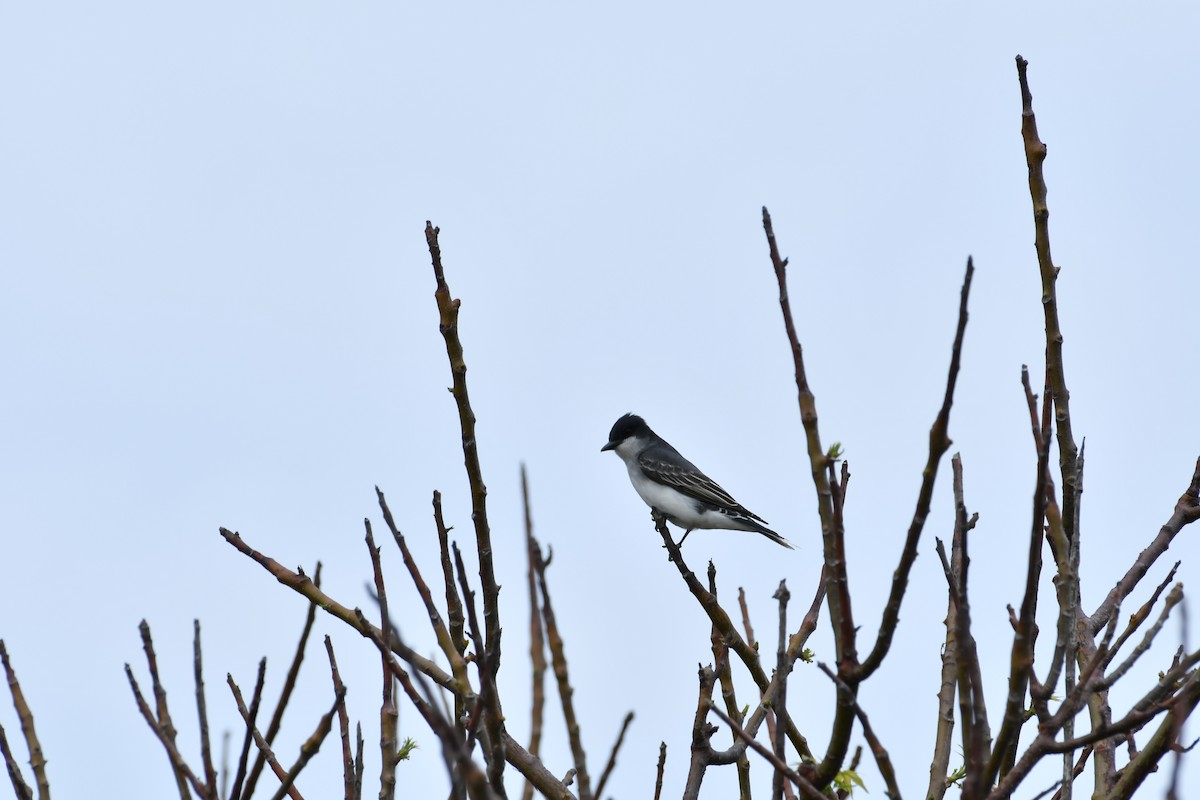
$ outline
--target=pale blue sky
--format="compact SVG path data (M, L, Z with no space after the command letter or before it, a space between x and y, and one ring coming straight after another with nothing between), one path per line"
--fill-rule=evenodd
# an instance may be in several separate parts
M1198 214L1197 10L1181 3L1149 9L1110 4L972 6L643 4L408 7L398 3L7 3L0 12L0 328L2 360L0 627L38 722L56 795L152 798L175 792L163 752L137 714L121 669L126 660L145 676L136 623L150 621L183 743L198 762L190 678L191 619L202 621L213 729L240 725L222 681L229 670L246 686L261 655L269 655L269 694L276 693L303 617L304 605L218 538L222 524L289 566L324 560L327 590L347 604L367 604L361 518L378 519L372 487L379 484L424 564L436 571L430 492L444 492L448 523L470 531L469 501L422 226L440 224L448 279L463 303L462 324L490 503L506 627L503 684L512 733L527 738L526 608L517 465L528 463L538 536L556 550L550 575L593 773L598 773L626 709L638 712L610 789L617 799L650 794L659 740L668 741L667 797L682 791L699 661L710 661L706 618L686 592L616 458L598 451L617 415L633 410L797 545L791 554L747 533L696 532L684 551L696 570L713 557L726 598L745 585L765 647L779 579L789 580L798 621L817 575L820 545L791 372L759 215L767 204L792 270L792 295L826 442L842 442L853 472L847 511L852 585L863 635L871 638L915 499L930 424L940 402L964 262L973 253L977 270L952 436L965 464L968 507L978 512L974 612L994 708L1001 703L1010 640L1004 603L1018 601L1035 463L1018 370L1042 368L1041 314L1013 56L1026 56L1043 140L1075 432L1088 440L1084 516L1084 604L1091 607L1170 513L1199 453L1195 241ZM862 697L910 795L924 791L931 749L945 588L931 540L952 525L947 456L893 655ZM377 740L378 661L363 640L322 616L317 633L331 633L370 746ZM288 760L329 703L328 674L313 648L280 745ZM444 797L446 777L433 739L405 707L401 729L424 745L399 772L408 797ZM789 692L793 713L816 747L824 746L833 699L824 676L802 665ZM309 797L341 791L332 742L299 783ZM559 717L550 712L546 761L561 775L570 765ZM415 602L394 549L384 547L395 607ZM1192 584L1198 548L1190 531L1168 555ZM1172 625L1141 678L1163 666L1178 634ZM434 649L420 613L404 629L420 649ZM706 797L730 790L734 773L712 772ZM19 741L16 717L3 701L0 722ZM375 748L368 746L369 795L379 775ZM874 798L884 786L869 764L862 772ZM832 657L824 621L812 649Z

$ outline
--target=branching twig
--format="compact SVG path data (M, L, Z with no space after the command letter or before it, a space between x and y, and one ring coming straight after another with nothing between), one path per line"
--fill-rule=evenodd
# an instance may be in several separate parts
M801 791L804 795L812 800L828 800L816 787L816 786L784 763L779 761L772 751L757 741L718 708L710 703L708 709L729 726L734 733L749 747L769 762L775 770L779 771Z

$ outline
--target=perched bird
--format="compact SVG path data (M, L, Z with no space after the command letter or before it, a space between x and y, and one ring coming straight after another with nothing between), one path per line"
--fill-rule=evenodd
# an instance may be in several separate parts
M617 420L602 451L614 451L625 463L632 483L639 496L654 510L685 531L680 546L691 531L697 529L726 529L758 532L780 545L794 549L786 539L765 526L765 521L742 506L727 492L654 432L640 416L626 414Z

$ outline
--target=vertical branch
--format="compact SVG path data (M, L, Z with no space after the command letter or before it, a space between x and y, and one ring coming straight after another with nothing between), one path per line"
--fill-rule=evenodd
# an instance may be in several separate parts
M779 618L776 669L779 685L773 704L782 707L786 707L786 677L791 667L787 659L787 626L786 609L791 595L783 579L773 596L779 602ZM785 739L783 726L777 724L772 743L774 753L779 760L786 763ZM775 770L772 783L772 800L781 800L784 789L784 775Z
M435 296L440 318L440 330L445 340L453 381L451 390L456 402L459 415L465 464L471 492L473 521L476 535L483 600L486 637L485 647L492 658L491 668L494 676L498 669L500 658L500 625L498 607L499 586L494 575L492 546L486 506L487 489L483 481L479 459L475 426L476 418L471 406L466 381L467 368L458 329L458 316L461 300L452 298L444 276L438 235L440 230L427 221L425 233L437 285Z
M4 642L0 639L0 663L2 663L22 732L27 744L30 755L30 762L38 789L39 800L50 800L50 790L45 768L46 762L36 731L32 712L25 699L16 675L12 667ZM14 788L18 786L19 772L13 779ZM14 774L10 765L10 777ZM23 786L23 779L19 782Z
M157 659L148 623L143 619L139 625L139 633L143 643L143 648L152 682L152 688L155 699L155 714L157 727L161 730L161 735L169 739L172 747L175 745L177 732L174 726L168 707L165 689L162 685L157 667ZM188 783L185 775L172 760L177 786L183 799L188 797Z
M450 556L449 537L449 529L445 524L442 513L441 494L435 490L432 497L432 504L439 543L440 559L442 568L447 608L447 622L452 643L456 650L461 654L465 654L467 644L464 634L464 616L462 603L457 590ZM462 720L466 712L464 696L459 692L453 692L454 716L452 723L462 733Z
M657 764L657 770L655 790L653 800L660 800L663 786L663 779L665 764L667 748L665 741L660 743L659 756Z
M1042 303L1044 312L1047 353L1055 411L1061 476L1063 484L1063 520L1068 541L1075 536L1076 466L1077 450L1073 436L1069 407L1069 395L1063 365L1063 337L1057 308L1056 285L1059 270L1054 265L1051 255L1048 224L1047 188L1043 172L1043 166L1047 153L1046 145L1039 138L1027 76L1028 61L1018 55L1016 59L1022 102L1022 123L1021 130L1028 167L1028 179L1033 207L1035 227L1035 244L1042 285Z
M592 788L578 722L573 702L573 690L570 685L569 674L563 641L559 632L545 574L546 564L540 557L540 551L536 555L532 549L530 554L534 557L542 599L542 617L544 621L553 670L556 679L578 782L580 800L592 800Z
M699 698L693 724L691 748L691 758L684 792L682 796L683 800L698 800L701 785L712 753L709 741L717 729L707 721L707 714L711 705L711 697L716 681L716 675L712 668L703 665L699 670ZM580 800L584 800L581 792Z
M408 547L404 536L396 524L383 492L376 486L377 499L385 522L399 549L405 566L425 608L436 638L451 667L451 671L460 687L459 694L470 692L466 664L461 652L453 640L433 600L431 592L421 573L419 568Z
M832 490L826 472L828 457L821 443L815 398L808 384L801 345L798 338L791 309L787 286L786 271L789 260L780 256L769 211L763 207L763 224L769 248L769 252L779 290L779 301L787 336L793 359L801 420L804 429L812 479L816 490L824 547L828 600L834 631L838 663L856 660L852 632L846 642L847 631L854 631L845 566L838 556Z
M530 607L530 651L532 674L531 728L528 752L535 757L539 757L544 715L546 658L542 619L537 586L537 564L541 562L540 546L533 534L526 469L522 463L520 472L528 564L527 579ZM522 800L532 800L534 789L532 782L527 780L522 795Z
M984 784L989 786L1013 766L1020 728L1024 725L1024 701L1028 679L1034 658L1034 647L1037 635L1036 616L1038 585L1042 565L1041 552L1046 505L1046 483L1050 442L1049 437L1044 437L1039 451L1027 567L1026 584L1012 646L1009 685L1005 712L993 751L986 769ZM1075 476L1071 477L1071 487L1075 486Z
M453 551L461 590L465 603L470 631L476 652L476 664L480 681L480 690L476 702L476 709L472 717L470 730L474 731L482 718L487 734L484 750L488 765L487 782L494 793L502 799L505 795L503 774L507 753L507 733L504 727L499 695L495 682L495 673L490 664L492 653L485 651L484 636L479 626L475 610L474 593L470 588L460 550L454 544Z
M217 777L212 758L202 671L202 656L199 619L195 619L194 624L194 675L199 725L202 763L205 775L206 800L217 800Z
M324 641L330 665L331 675L335 693L343 698L337 709L341 739L345 800L355 800L354 760L352 756L348 715L344 699L346 688L340 676L330 636L326 635Z
M380 711L381 786L379 800L390 800L395 796L397 739L398 711L394 696L395 680L389 668L389 655L385 652L381 655L382 665L382 697ZM364 518L365 538L373 568L375 588L380 608L382 633L385 642L391 641L391 626L386 589L383 577L380 556L380 548L376 546L369 519Z
M714 624L711 628L710 640L718 677L721 687L722 698L727 714L740 725L745 721L738 704L729 659L729 649L726 640ZM751 793L748 757L743 753L736 761L738 776L740 800L749 800ZM739 587L739 603L741 607L746 628L750 631L748 635L751 641L753 636L743 590ZM710 560L708 570L708 587L713 596L717 595L716 573L715 564Z
M953 706L958 672L958 646L956 632L957 607L955 601L955 578L962 570L962 540L967 524L963 485L961 457L957 453L952 457L953 489L955 508L955 523L950 560L951 589L948 593L948 608L945 620L946 635L942 658L941 680L938 695L938 718L933 756L930 768L930 780L926 794L927 800L941 800L947 788L946 780L948 773L955 723Z

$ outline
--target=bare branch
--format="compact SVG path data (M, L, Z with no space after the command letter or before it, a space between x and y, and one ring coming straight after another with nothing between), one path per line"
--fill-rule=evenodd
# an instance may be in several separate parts
M170 762L175 773L182 776L186 783L181 797L185 800L189 797L185 788L189 785L200 799L207 796L206 787L196 777L187 765L177 748L174 739L170 737L161 723L155 719L154 714L142 694L129 664L125 664L125 671L139 709L147 723L163 745L167 753ZM39 797L44 797L39 790Z
M532 668L531 709L531 730L528 750L531 756L539 757L544 716L546 659L542 617L537 585L537 563L542 560L540 546L533 534L533 529L526 469L522 463L520 473L527 552L527 582L530 606L530 655ZM532 782L526 781L521 800L532 800L534 788ZM603 776L596 793L603 787Z
M351 745L348 715L345 702L346 687L340 676L330 636L326 635L324 641L329 661L333 686L336 694L341 695L341 702L337 705L337 709L341 739L345 795L345 800L355 800L356 795L355 791L354 762L351 751Z
M206 800L217 800L218 781L212 758L202 671L202 656L200 632L200 623L197 618L194 622L194 678L195 682L202 761L205 774L205 782L207 791Z
M960 295L958 318L943 402L930 431L929 450L915 509L898 566L893 576L892 588L881 621L877 640L869 655L855 671L854 677L856 681L864 680L877 670L888 652L899 621L899 613L911 570L916 558L919 539L930 510L934 486L941 459L952 443L948 435L949 420L961 359L961 354L968 317L968 303L974 270L973 261L969 256Z
M493 657L492 670L494 676L498 671L501 651L500 642L501 631L498 608L499 587L494 577L493 554L486 504L487 489L483 481L478 451L475 416L470 403L466 378L467 368L458 329L458 317L461 301L452 298L444 274L438 237L440 230L427 221L425 234L437 285L435 295L440 317L440 330L445 340L453 381L451 391L455 399L459 415L465 464L471 491L472 515L475 531L483 600L487 650Z
M255 561L284 585L294 590L325 611L348 625L366 638L378 637L382 642L382 633L367 622L365 628L353 609L342 605L319 589L303 572L293 572L282 566L276 561L246 545L239 533L220 528L221 536L240 552ZM441 686L453 692L457 688L454 679L432 661L406 648L401 644L395 644L393 651Z
M734 733L749 747L769 762L775 770L780 772L807 797L813 800L828 800L816 786L784 763L779 761L774 753L751 736L728 716L710 702L708 709L729 726Z
M665 742L660 742L659 757L657 765L657 776L654 796L654 800L660 800L663 786L663 776L665 765L667 747Z
M578 781L579 800L591 800L592 788L580 732L580 728L573 701L574 692L571 687L565 649L548 590L545 562L541 559L540 548L529 552L533 559L542 599L542 617L545 626L547 642L551 656L551 662L558 689L574 765Z
M901 795L889 754L875 734L867 716L857 701L853 699L853 706L863 730L863 734L868 743L880 772L886 784L888 797L892 800L901 800ZM825 663L818 663L818 667L823 672L840 688L846 691L844 683Z
M307 642L314 624L317 605L311 602L306 611L305 622L291 664L289 668L274 712L266 730L265 741L272 744L281 727L283 716L294 690L307 646ZM245 785L244 797L252 797L265 763L265 755L260 749ZM318 560L311 583L312 587L319 591L322 565ZM299 576L307 580L301 569Z
M265 760L275 774L286 787L286 793L294 800L303 800L302 796L288 778L287 772L278 761L269 744L253 724L239 688L233 679L231 674L227 674L227 682L230 687L239 711L251 732L257 745Z
M45 760L35 729L32 713L25 699L8 654L4 641L0 638L0 657L6 676L13 702L30 755L30 762L33 769L41 800L49 800L49 787L45 772ZM18 798L31 798L30 788L24 781L1 727L0 729L0 743L13 787Z
M605 786L616 764L616 760L626 733L635 716L633 711L629 711L625 716L617 738L612 748L607 762L597 783L594 796L602 799Z

